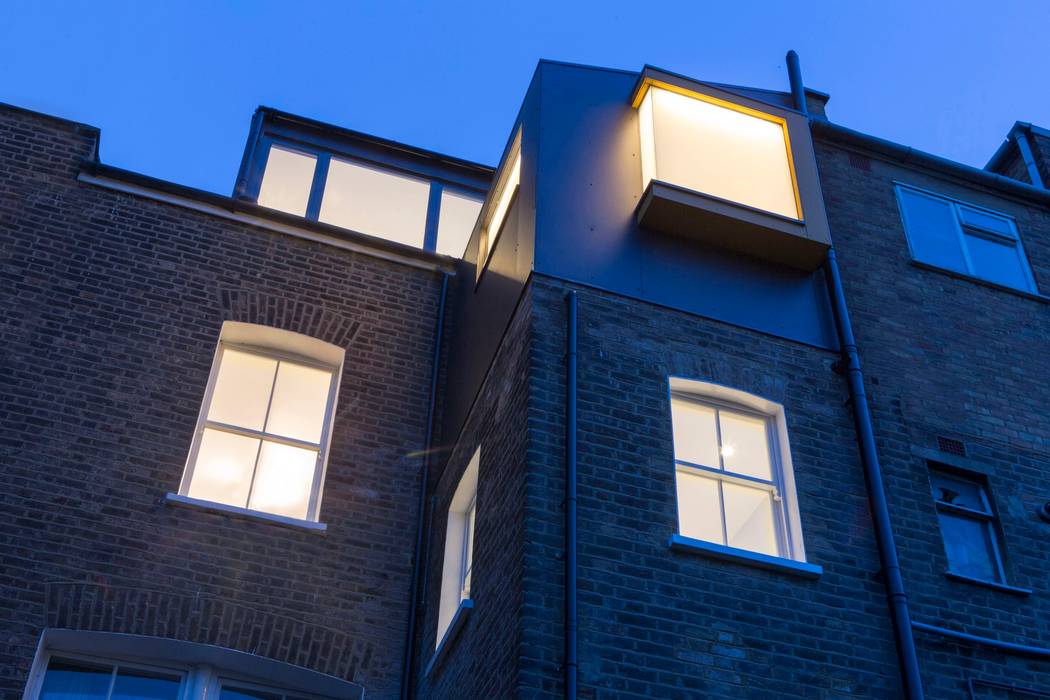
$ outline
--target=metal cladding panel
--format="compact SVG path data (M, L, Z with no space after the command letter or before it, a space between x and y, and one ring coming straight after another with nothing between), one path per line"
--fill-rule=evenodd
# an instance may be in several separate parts
M536 271L812 345L835 349L834 329L821 271L810 272L773 264L718 249L700 242L640 228L635 216L642 192L638 115L630 104L638 74L543 62L540 68L540 139L536 181Z

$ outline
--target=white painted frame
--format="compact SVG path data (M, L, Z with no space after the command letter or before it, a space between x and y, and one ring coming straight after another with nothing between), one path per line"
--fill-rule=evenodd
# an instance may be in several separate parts
M675 459L675 478L679 471L713 478L719 481L719 492L723 480L751 487L760 487L768 490L773 494L774 524L778 546L778 557L806 563L806 557L785 413L783 405L737 389L705 381L672 376L668 380L668 407L672 398L688 400L717 410L722 409L762 418L767 421L767 436L773 480L769 481ZM721 513L724 544L710 543L728 550L745 552L752 554L751 550L740 550L729 545L725 537L724 500ZM676 529L681 536L677 491L676 483L675 496ZM719 452L720 465L724 459Z
M193 439L178 492L179 497L190 499L189 491L203 435L206 428L317 451L306 522L318 522L331 438L332 426L340 387L345 350L329 343L297 333L265 326L228 321L223 325L213 360ZM207 415L211 405L223 354L226 349L233 349L277 360L283 360L332 372L320 439L317 444L208 420ZM251 488L244 508L227 504L215 504L224 508L236 508L247 513L262 513L268 516L287 517L247 508L251 498ZM252 474L253 483L258 469L258 452ZM273 387L271 387L269 402L273 400Z
M896 197L912 259L926 264L942 267L918 257L912 241L912 226L909 222L907 210L902 197L902 192L907 191L915 195L943 202L949 205L953 215L956 237L966 269L952 271L986 282L1035 294L1039 293L1014 217L1003 213L956 199L905 183L894 181ZM999 244L1011 244L1014 250L1027 286L1023 288L988 279L975 273L973 263L965 237L967 232ZM1002 220L1008 224L1012 235L1008 236L1001 233L970 224L964 224L961 208L971 209Z
M476 518L478 475L482 448L477 447L456 488L448 510L444 553L438 612L438 625L434 648L439 646L447 633L458 610L463 603L470 600L470 591L464 597L465 577L469 571L473 588L473 557L467 562L468 551L472 550L473 540L476 536ZM470 522L470 514L473 508L475 514L473 527ZM468 533L472 541L467 541Z

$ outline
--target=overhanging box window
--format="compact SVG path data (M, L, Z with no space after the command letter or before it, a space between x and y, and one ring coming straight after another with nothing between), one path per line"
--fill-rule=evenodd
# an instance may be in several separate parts
M799 113L755 102L731 93L650 69L644 70L632 102L638 111L643 196L636 215L642 227L692 238L719 247L803 269L816 269L830 244L807 119Z

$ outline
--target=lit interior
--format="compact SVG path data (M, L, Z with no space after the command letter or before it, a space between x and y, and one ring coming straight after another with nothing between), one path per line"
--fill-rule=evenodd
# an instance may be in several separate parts
M429 182L333 158L330 162L319 218L323 222L416 247L423 247L430 186Z
M333 380L332 371L224 346L188 490L189 497L301 519L307 518Z
M504 224L506 216L520 186L521 168L521 155L519 150L516 154L507 172L494 209L486 227L486 233L481 242L484 247L479 253L479 264L484 264L489 254L494 247Z
M785 125L772 116L762 116L650 85L638 106L639 112L643 190L653 179L795 219L801 218L797 201Z
M440 254L453 256L458 258L463 256L468 241L472 233L483 203L481 200L444 190L441 195L440 216L438 226L436 250Z
M475 528L476 500L480 452L480 446L474 453L457 486L448 510L438 615L438 623L435 644L439 645L462 602L470 596Z
M300 216L305 216L307 209L316 163L316 157L277 146L271 146L257 200L259 205Z

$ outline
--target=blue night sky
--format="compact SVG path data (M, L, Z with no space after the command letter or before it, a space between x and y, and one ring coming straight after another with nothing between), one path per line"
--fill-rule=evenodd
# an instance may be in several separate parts
M983 166L1016 119L1050 126L1050 93L1043 75L1050 4L1046 0L926 2L915 0L789 2L648 2L540 0L525 2L287 2L264 1L154 2L5 0L0 30L0 101L100 126L103 162L223 194L231 191L253 110L261 104L488 164L497 159L537 61L544 58L637 70L647 63L701 79L787 90L784 54L790 47L800 52L806 85L832 94L828 116L835 122L973 165Z

